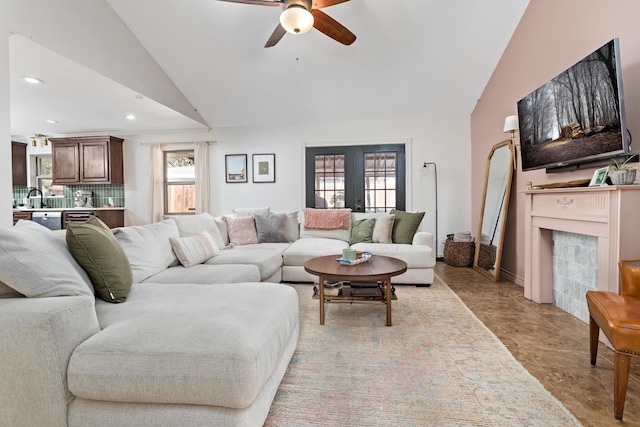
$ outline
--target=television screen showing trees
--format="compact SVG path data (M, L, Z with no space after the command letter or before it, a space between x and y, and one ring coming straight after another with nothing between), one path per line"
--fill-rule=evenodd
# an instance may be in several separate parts
M619 68L618 42L615 38L519 101L518 110L522 166L523 170L558 166L628 152L623 139L625 130L623 97Z

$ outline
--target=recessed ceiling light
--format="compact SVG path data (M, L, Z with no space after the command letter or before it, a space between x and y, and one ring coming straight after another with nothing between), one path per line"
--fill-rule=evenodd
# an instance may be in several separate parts
M143 99L143 96L139 94L137 94L133 96L137 99Z
M131 114L129 114L125 117L129 120L135 120L136 118L136 116Z
M37 78L28 76L24 76L26 77L23 77L23 80L31 84L39 84L43 83L43 81Z
M59 122L56 120L52 120L50 119L45 121L50 124L55 124Z

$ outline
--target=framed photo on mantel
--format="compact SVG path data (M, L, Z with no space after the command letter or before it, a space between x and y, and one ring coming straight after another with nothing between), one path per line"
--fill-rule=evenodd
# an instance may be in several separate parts
M608 174L609 166L597 169L596 169L591 180L589 184L589 187L598 186L602 186L606 184L606 179Z
M253 168L253 183L275 183L275 154L253 154L252 158Z
M225 177L226 183L247 183L247 154L234 154L232 155L225 155Z

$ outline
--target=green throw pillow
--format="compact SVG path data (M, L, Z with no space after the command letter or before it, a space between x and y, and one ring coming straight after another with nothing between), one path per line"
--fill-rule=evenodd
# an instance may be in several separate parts
M393 225L392 238L392 242L400 244L412 244L413 238L425 214L424 212L412 213L393 209L390 213L395 215L395 220Z
M375 218L368 218L355 221L352 225L350 241L350 244L353 244L363 242L369 243L372 242L372 236L375 223Z
M67 227L66 238L68 248L76 261L82 266L89 276L93 284L96 294L102 299L108 302L117 303L124 302L130 291L133 282L131 266L122 248L110 229L102 221L95 217L91 217L87 223L69 223Z

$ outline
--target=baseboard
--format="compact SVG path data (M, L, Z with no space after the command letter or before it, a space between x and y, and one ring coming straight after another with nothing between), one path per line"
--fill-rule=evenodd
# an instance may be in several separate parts
M523 279L518 277L507 271L501 269L500 276L501 274L501 278L512 282L522 287L524 287L524 281Z

